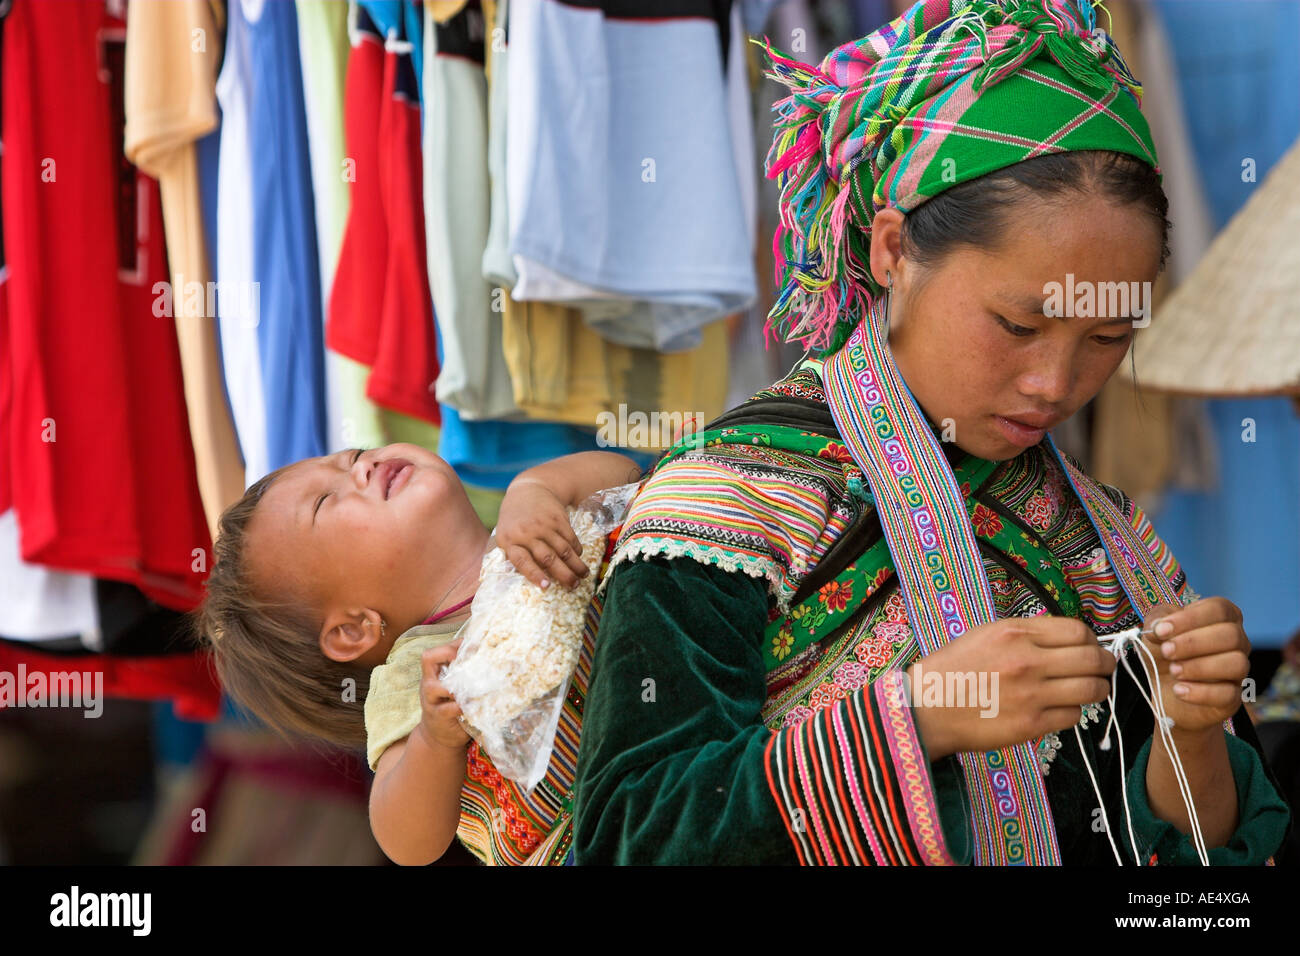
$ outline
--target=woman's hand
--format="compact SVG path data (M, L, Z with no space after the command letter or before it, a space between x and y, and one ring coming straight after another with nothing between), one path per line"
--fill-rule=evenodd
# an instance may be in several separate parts
M1115 657L1100 646L1094 633L1080 620L1064 617L1005 618L971 629L907 670L912 689L913 715L931 760L957 752L982 752L1014 745L1079 723L1082 705L1105 699L1110 689L1109 678L1116 666ZM975 674L977 687L986 686L992 691L991 707L968 701L968 706L956 707L947 699L942 707L924 706L924 684L945 673ZM915 682L918 666L924 671L920 686ZM952 686L945 677L944 687Z
M424 651L421 656L422 671L421 692L421 720L417 729L431 747L464 748L470 739L460 720L462 712L451 693L442 683L438 676L440 667L452 661L462 642L458 639L447 644Z
M496 532L497 544L518 571L539 587L547 588L552 578L567 588L575 587L580 579L590 572L581 557L582 547L570 524L566 507L556 495L539 482L516 479L510 486L501 505Z
M1250 643L1242 627L1242 613L1236 605L1221 596L1201 599L1182 608L1159 604L1147 617L1155 623L1155 635L1143 638L1156 659L1164 709L1174 722L1172 730L1176 734L1219 733L1222 722L1235 714L1241 704L1242 681L1248 676ZM1146 667L1151 663L1141 655Z
M1143 638L1155 658L1163 707L1174 722L1170 731L1195 804L1197 819L1208 847L1225 846L1238 826L1239 810L1222 722L1237 712L1241 702L1241 681L1249 672L1249 642L1244 633L1240 609L1222 597L1211 597L1180 607L1159 605L1146 617L1156 634ZM1169 821L1182 833L1192 833L1192 822L1183 800L1179 780L1163 737L1154 733L1146 777L1148 803L1155 817ZM1142 653L1143 668L1149 671L1150 663Z

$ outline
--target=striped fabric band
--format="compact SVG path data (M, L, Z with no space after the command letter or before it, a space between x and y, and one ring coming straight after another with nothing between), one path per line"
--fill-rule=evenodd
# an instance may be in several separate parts
M908 708L899 672L894 672L807 719L773 735L765 753L769 787L793 840L800 863L807 865L937 865L954 863L945 845L926 760Z
M832 459L810 462L807 457L762 445L729 444L727 459L711 455L709 446L674 457L671 469L659 473L658 481L647 483L630 506L610 566L648 556L688 557L703 563L765 579L779 609L786 610L804 575L838 539L853 518L841 505L846 481L844 463ZM597 593L610 578L603 577Z
M468 749L466 780L461 791L461 815L457 834L462 843L481 861L490 865L563 865L572 841L572 800L584 702L590 677L595 641L604 600L597 598L588 606L581 651L562 711L551 756L545 776L531 794L524 793L514 782L503 777L475 742Z

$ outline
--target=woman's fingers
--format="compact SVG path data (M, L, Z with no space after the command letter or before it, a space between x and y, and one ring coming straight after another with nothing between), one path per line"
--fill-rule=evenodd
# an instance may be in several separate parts
M1184 661L1231 651L1246 651L1249 647L1239 624L1234 622L1219 622L1197 627L1163 638L1157 637L1148 639L1154 644L1153 651L1158 657L1170 661Z
M1003 619L1008 622L1005 627L1015 629L1028 636L1032 643L1043 648L1077 646L1097 646L1097 635L1081 620L1065 617L1042 615L1044 616L1019 619Z
M1063 732L1078 724L1081 717L1080 707L1076 706L1068 707L1053 707L1043 712L1041 719L1043 730L1039 733L1045 733L1049 731Z
M1210 707L1220 710L1234 710L1240 703L1241 688L1239 684L1232 682L1196 682L1179 680L1173 686L1173 693L1184 703Z
M1197 601L1168 613L1163 613L1168 605L1161 605L1154 609L1148 617L1149 624L1157 626L1167 621L1173 629L1166 634L1157 634L1157 638L1166 639L1210 625L1221 623L1241 625L1243 620L1241 610L1230 601L1221 597L1208 597Z
M1117 662L1113 654L1096 642L1088 646L1074 646L1051 648L1044 652L1043 676L1050 678L1059 678L1083 676L1098 676L1107 677L1115 671Z
M1043 690L1045 695L1043 702L1044 708L1053 708L1069 705L1078 707L1105 699L1109 695L1111 687L1109 680L1103 677L1085 677L1052 678L1044 682Z
M1235 650L1193 658L1185 661L1175 661L1170 664L1170 673L1176 680L1209 682L1228 681L1239 684L1249 673L1249 658L1242 652Z

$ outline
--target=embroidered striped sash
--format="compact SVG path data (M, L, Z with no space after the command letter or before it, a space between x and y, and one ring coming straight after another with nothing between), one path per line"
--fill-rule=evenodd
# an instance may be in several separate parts
M841 435L870 485L916 637L926 656L971 628L997 619L992 594L958 484L933 432L899 374L875 319L869 315L856 329L844 347L824 363L825 398ZM970 793L977 865L1055 865L1060 858L1052 819L1034 745L1026 742L996 751L959 754Z

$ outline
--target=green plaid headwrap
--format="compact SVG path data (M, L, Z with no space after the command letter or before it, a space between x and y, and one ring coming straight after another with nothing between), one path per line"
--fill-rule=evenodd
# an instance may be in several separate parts
M833 50L818 68L789 58L764 45L774 70L767 74L790 88L792 94L776 104L776 134L767 158L767 175L780 184L780 223L774 241L778 298L768 317L767 329L827 354L838 349L884 290L869 273L870 227L876 213L890 206L906 213L954 185L1042 154L1074 150L1110 150L1133 155L1160 171L1148 124L1140 111L1141 90L1107 33L1096 26L1092 0L922 0L892 22L866 37Z

